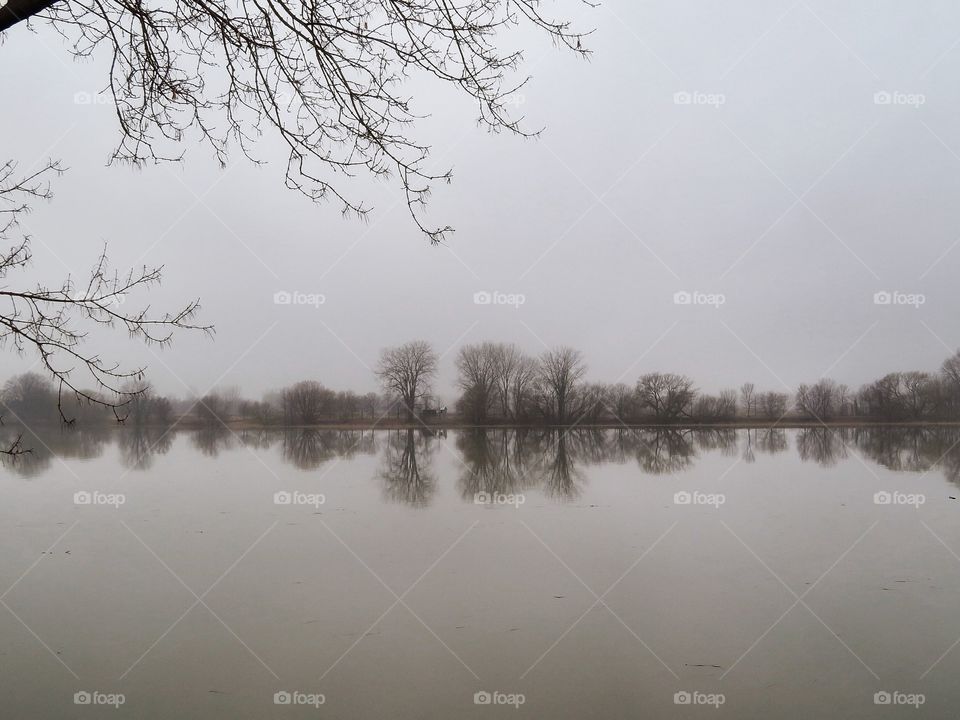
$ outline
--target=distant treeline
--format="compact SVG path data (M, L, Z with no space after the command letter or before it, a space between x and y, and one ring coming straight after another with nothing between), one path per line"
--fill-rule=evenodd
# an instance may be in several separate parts
M960 350L945 361L937 373L916 371L891 373L856 390L826 378L799 387L795 392L760 391L752 382L714 394L698 392L693 379L681 374L662 372L644 373L633 383L585 383L586 365L580 352L567 347L549 351L536 358L525 356L514 344L484 343L462 347L457 357L458 382L462 392L456 410L466 418L479 423L494 421L578 423L702 423L753 420L776 421L787 417L817 422L842 418L884 421L927 421L960 419Z
M528 425L765 422L787 419L820 422L840 419L894 422L960 420L960 351L945 360L937 372L893 372L856 390L827 378L801 385L794 393L757 390L752 382L714 394L699 391L689 376L661 371L641 374L633 384L585 382L587 366L580 351L563 347L530 357L513 344L486 342L462 347L455 358L459 395L452 414L462 423ZM431 393L438 373L439 358L428 342L416 341L382 351L375 373L383 392L336 391L315 380L304 380L255 400L245 399L239 389L220 390L192 399L166 398L145 385L133 388L136 393L119 411L63 396L52 382L34 372L16 376L5 382L0 399L4 419L24 424L65 421L88 423L118 420L131 424L170 424L186 420L202 424L251 423L261 425L317 425L327 423L379 423L393 417L415 423L445 415L447 410Z

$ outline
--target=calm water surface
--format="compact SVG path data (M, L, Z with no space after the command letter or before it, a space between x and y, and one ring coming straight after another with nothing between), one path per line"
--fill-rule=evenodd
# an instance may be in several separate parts
M960 434L948 429L679 432L454 432L431 436L412 431L140 432L129 429L102 433L69 432L26 438L35 453L4 464L0 473L0 703L5 718L585 718L954 717L960 702L960 507ZM122 693L121 707L75 704L75 693L91 693L96 703ZM892 704L875 704L875 694L887 692Z

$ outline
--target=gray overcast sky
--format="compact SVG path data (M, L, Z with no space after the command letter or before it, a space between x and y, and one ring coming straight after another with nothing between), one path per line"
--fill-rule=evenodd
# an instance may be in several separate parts
M47 26L14 27L0 47L5 106L0 123L9 155L25 169L51 155L71 169L55 183L55 201L38 205L27 222L36 244L31 278L56 282L68 270L84 276L103 242L118 268L143 263L166 265L164 287L129 301L161 308L201 295L204 319L218 326L215 340L184 334L156 356L118 331L102 339L103 355L146 364L159 390L179 395L206 391L213 385L241 385L250 396L309 376L335 388L374 389L371 368L381 347L422 336L444 353L441 388L451 399L457 346L484 339L514 341L533 354L547 345L569 344L585 351L592 379L634 381L641 372L667 370L688 373L707 391L751 381L773 390L828 374L853 386L893 369L934 369L960 342L955 302L960 232L960 6L950 2L633 2L614 0L592 10L572 1L556 3L584 27L595 27L590 63L555 51L541 38L516 33L509 41L524 43L533 80L521 93L528 127L547 127L539 141L489 135L475 127L473 106L432 83L412 82L419 112L432 112L418 134L434 144L435 168L454 167L454 183L436 188L428 217L457 227L446 247L431 248L412 224L394 186L362 179L351 186L376 206L369 223L342 218L335 205L316 206L282 186L283 153L275 137L265 137L256 151L268 164L256 168L236 154L223 170L204 147L192 146L184 164L135 169L105 166L118 134L110 105L75 103L76 94L101 90L107 78L101 62L76 63ZM323 294L322 306L274 304L276 291ZM522 306L474 304L477 291L523 294ZM924 294L924 305L874 304L878 291ZM723 295L722 306L674 303L678 291ZM35 358L0 355L0 377L27 369Z

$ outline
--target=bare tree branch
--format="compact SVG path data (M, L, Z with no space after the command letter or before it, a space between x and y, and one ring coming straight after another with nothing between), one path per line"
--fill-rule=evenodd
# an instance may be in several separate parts
M141 367L125 368L118 362L105 359L84 345L90 330L98 326L122 326L130 336L152 345L163 346L169 344L176 329L198 329L211 334L212 327L193 323L200 308L199 300L193 300L174 313L152 314L149 306L136 310L125 310L127 298L137 291L160 283L162 267L144 267L121 274L110 269L104 247L85 282L79 283L69 276L58 286L38 285L32 289L13 288L9 283L11 275L27 266L32 258L30 238L21 232L20 218L30 210L30 201L52 198L47 176L64 172L58 162L50 161L39 170L18 178L16 162L8 161L0 169L0 243L14 241L8 250L0 254L0 344L9 343L19 353L35 350L42 365L58 386L58 409L62 420L70 425L74 421L64 413L63 394L65 390L78 400L111 408L119 421L125 418L118 411L144 392L145 385L129 383L142 380L145 369Z
M524 25L545 32L555 44L585 58L584 34L573 29L570 22L545 15L540 0L176 0L164 3L145 0L64 0L46 7L44 0L13 0L0 31L14 24L11 13L39 13L65 38L73 55L84 59L102 50L111 58L107 88L114 98L121 137L113 159L138 165L150 161L180 159L188 133L198 133L222 164L227 162L231 142L254 163L253 145L267 127L280 136L287 149L286 185L314 200L336 199L345 213L366 216L371 209L341 186L360 169L378 178L396 178L416 226L436 244L453 228L426 225L421 216L433 183L450 181L451 171L428 168L429 145L413 138L413 125L422 118L405 92L411 78L424 75L451 86L476 104L479 123L491 130L530 135L510 111L511 99L528 78L515 76L524 59L522 51L502 49L510 30Z

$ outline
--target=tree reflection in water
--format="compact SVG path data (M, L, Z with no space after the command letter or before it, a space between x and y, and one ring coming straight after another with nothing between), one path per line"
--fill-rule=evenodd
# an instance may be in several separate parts
M147 470L152 467L154 459L157 454L166 454L172 446L174 433L170 429L157 426L145 426L139 425L117 433L117 441L121 456L121 461L126 468L137 470Z
M796 439L798 453L802 461L813 461L824 467L830 467L848 456L848 448L844 429L836 428L821 427L819 428L804 428L798 431Z
M221 452L233 448L236 443L236 434L223 424L208 424L190 433L191 442L204 456L215 457Z
M677 473L692 467L701 453L741 454L746 462L789 450L788 431L779 427L743 430L687 428L649 429L498 429L456 430L453 438L462 463L456 486L461 497L472 502L477 493L510 495L538 489L554 499L569 500L580 496L586 478L582 467L604 463L636 463L642 472L655 475ZM19 434L30 452L16 457L0 455L3 468L22 478L37 477L51 469L55 457L81 459L101 458L107 445L116 441L121 464L133 470L149 471L157 455L169 452L177 435L186 434L191 445L209 458L240 447L262 452L279 445L282 460L302 470L314 470L334 459L382 453L378 476L387 499L420 507L428 505L438 487L432 459L446 431L414 430L247 429L235 431L216 424L189 431L157 426L106 428L48 428L36 433L12 425L0 427L0 445L9 446ZM893 471L918 472L940 469L949 481L960 485L960 428L952 426L887 426L850 428L809 427L791 431L799 459L829 468L856 452Z
M374 431L351 431L310 428L282 431L282 458L301 470L312 470L335 458L350 458L359 453L369 454L375 452L376 446Z
M387 441L384 447L381 469L379 475L383 485L384 496L391 501L410 505L414 507L425 507L429 504L436 489L436 479L432 470L432 458L435 448L432 433L412 429L388 431Z

